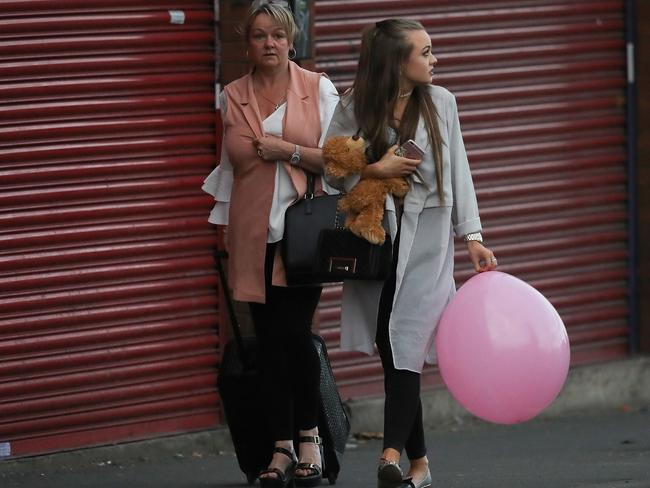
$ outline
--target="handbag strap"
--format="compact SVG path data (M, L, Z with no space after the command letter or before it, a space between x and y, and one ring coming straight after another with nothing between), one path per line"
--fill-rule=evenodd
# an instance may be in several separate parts
M304 170L307 178L307 188L305 194L303 198L306 204L305 207L305 214L312 214L312 201L315 195L315 174L310 171Z
M307 179L307 189L304 198L307 199L311 199L314 197L315 191L315 174L310 171L305 171Z
M251 366L249 357L244 347L240 324L235 312L234 305L229 289L226 275L223 266L222 259L227 258L229 254L224 250L215 249L214 256L218 272L222 286L232 330L237 347L240 359L245 369L249 369Z

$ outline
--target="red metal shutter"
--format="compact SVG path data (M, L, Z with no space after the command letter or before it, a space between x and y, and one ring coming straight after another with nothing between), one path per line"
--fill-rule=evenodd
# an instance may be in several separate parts
M211 201L199 188L215 159L214 94L214 17L212 1L4 0L0 12L0 375L0 452L16 456L215 426L219 419L215 385L217 354L217 281L211 256L215 233L206 220Z
M327 72L341 90L349 87L354 76L361 28L369 23L390 17L405 17L420 20L432 35L434 52L438 60L435 82L452 90L456 96L487 240L499 258L501 270L522 278L544 293L559 311L570 333L573 364L604 360L628 354L626 178L624 1L571 0L475 1L375 0L316 0L316 69ZM345 397L381 392L381 368L377 360L338 351L340 287L325 290L320 310L323 332L329 342L335 371ZM463 245L458 245L456 278L458 286L471 275ZM427 369L426 380L429 385L440 382L435 368Z

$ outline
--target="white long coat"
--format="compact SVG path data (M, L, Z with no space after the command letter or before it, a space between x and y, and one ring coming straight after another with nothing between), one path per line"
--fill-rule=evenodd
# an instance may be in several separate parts
M481 227L476 198L460 127L455 97L446 88L430 85L429 91L437 110L442 140L444 205L437 191L434 160L425 126L421 118L415 137L417 144L425 150L425 155L416 172L410 176L411 189L405 198L401 224L395 295L389 325L389 332L395 368L421 372L425 361L431 363L435 362L434 338L437 325L443 310L455 292L453 275L454 253L454 232L458 236L480 231ZM343 287L341 349L373 354L379 299L383 283L368 281L346 281ZM355 134L357 129L351 97L344 96L337 106L326 137ZM392 239L396 238L397 224L394 201L389 195L386 200L385 222ZM356 176L342 181L329 181L334 186L349 191L360 179Z

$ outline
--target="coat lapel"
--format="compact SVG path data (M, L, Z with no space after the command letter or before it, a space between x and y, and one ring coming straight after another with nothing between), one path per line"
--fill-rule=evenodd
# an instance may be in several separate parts
M256 138L264 137L264 133L259 108L254 94L252 74L248 74L247 77L245 89L239 92L239 103L241 104L243 115Z

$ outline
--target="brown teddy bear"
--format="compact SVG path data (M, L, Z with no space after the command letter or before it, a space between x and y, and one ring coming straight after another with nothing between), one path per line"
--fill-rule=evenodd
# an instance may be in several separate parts
M363 179L358 182L351 191L342 197L338 203L338 209L347 215L345 225L354 234L365 239L371 243L379 245L384 243L386 234L382 224L384 212L385 198L388 193L400 198L405 196L410 188L406 178L391 178L389 179ZM365 139L355 136L336 136L327 139L323 147L323 155L327 174L335 178L344 178L351 175L360 174L368 162L365 155Z

